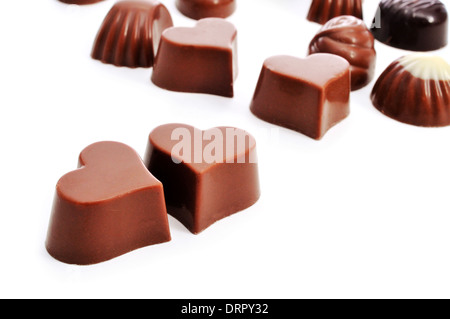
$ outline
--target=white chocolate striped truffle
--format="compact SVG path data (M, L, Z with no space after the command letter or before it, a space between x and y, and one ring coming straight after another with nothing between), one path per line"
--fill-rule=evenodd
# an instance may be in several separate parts
M418 126L431 127L450 126L450 66L443 58L421 54L412 54L400 58L392 63L382 74L377 81L370 96L375 107L384 114L398 121Z

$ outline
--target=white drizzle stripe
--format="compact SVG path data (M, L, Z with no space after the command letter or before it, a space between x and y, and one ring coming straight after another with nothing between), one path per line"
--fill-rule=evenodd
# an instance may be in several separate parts
M401 65L409 72L414 76L421 79L426 80L446 81L450 81L450 65L442 58L438 56L428 55L420 53L415 54L411 54L403 57L398 60Z

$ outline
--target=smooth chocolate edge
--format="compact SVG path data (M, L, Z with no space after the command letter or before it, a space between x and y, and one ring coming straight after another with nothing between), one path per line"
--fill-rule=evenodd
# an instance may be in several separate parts
M168 214L180 222L186 229L195 234L195 226L194 222L195 218L194 214L197 203L197 197L190 195L194 198L192 201L195 205L192 207L187 207L185 203L180 203L184 207L178 207L173 205L170 188L174 185L181 187L175 180L168 180L171 176L171 174L164 174L160 175L159 171L173 171L177 169L177 173L181 173L178 170L182 171L191 179L193 179L193 183L196 184L197 175L192 169L185 165L177 164L172 160L172 156L152 143L149 138L146 154L144 158L144 164L153 176L163 183L164 197ZM163 167L161 163L165 164Z
M350 66L351 82L351 91L356 91L361 89L367 86L374 79L375 75L377 55L375 49L363 48L361 49L365 51L370 51L374 54L373 62L366 68L360 65L353 64L351 63L355 61L351 61L345 57L330 50L322 50L312 43L320 37L316 36L311 42L307 53L310 55L320 53L327 53L337 55L345 59L349 62ZM369 56L369 54L364 54L365 57ZM355 74L359 74L358 76L354 76ZM343 45L349 45L348 43Z
M392 38L387 38L381 37L381 35L377 32L377 28L371 28L370 30L374 36L375 39L379 42L387 46L398 49L403 50L417 52L422 52L435 51L444 48L448 45L448 40L438 45L428 46L424 46L419 48L415 45L398 44L394 42L392 42ZM447 23L446 29L448 29L448 25ZM445 38L448 38L448 34L447 37Z
M237 6L235 0L227 4L224 4L220 7L211 6L211 8L199 6L194 4L190 5L185 1L181 0L177 0L176 5L177 9L185 16L192 19L196 20L200 20L206 18L212 17L221 18L227 18L231 16L236 10Z
M259 112L258 106L254 104L259 91L264 89L262 87L265 83L265 78L272 76L269 74L278 74L274 76L284 76L266 67L266 62L265 62L260 72L260 75L256 87L255 92L250 105L250 110L253 115L260 120L269 123L278 127L282 127L302 134L310 138L317 140L320 133L317 131L313 134L306 133L305 131L299 129L297 126L286 123L285 122L273 117L267 116L261 112ZM296 81L296 79L289 77L287 78L291 81Z
M75 251L73 250L69 253L64 253L57 238L54 238L61 229L60 225L58 225L58 218L62 217L61 215L73 214L80 209L85 209L89 207L93 209L97 206L103 203L97 202L90 204L83 204L75 203L58 192L57 188L54 197L53 205L45 243L45 247L50 256L59 261L68 264L83 266L93 265L105 262L127 254L136 250L172 241L167 214L164 219L159 221L165 224L165 229L160 229L158 234L165 235L157 237L162 239L154 240L151 235L148 239L140 238L139 244L131 245L129 241L124 247L114 247L105 254L101 255L91 253L84 253L80 250ZM126 197L135 195L138 196L149 191L153 193L155 188L158 188L158 196L160 201L163 205L162 208L166 209L163 188L161 183L160 185L142 188L136 190L132 193L127 194L114 199L113 203L109 200L103 201L107 204L114 204L119 201L126 199ZM68 207L69 213L64 208L64 206ZM92 211L87 214L96 214ZM90 239L85 242L89 245ZM64 245L66 250L68 245ZM128 248L125 248L128 243Z

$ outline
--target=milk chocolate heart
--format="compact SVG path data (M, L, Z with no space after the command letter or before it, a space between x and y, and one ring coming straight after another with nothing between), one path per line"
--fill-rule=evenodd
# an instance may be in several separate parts
M259 181L255 139L245 131L230 127L220 127L202 131L191 126L182 124L168 124L156 128L150 133L146 156L144 161L151 173L163 183L168 213L177 219L196 235L217 221L252 206L260 197Z
M315 139L321 139L330 128L348 116L349 112L350 90L350 67L348 62L339 56L325 53L311 55L305 59L288 56L275 56L265 60L261 73L250 108L254 115L265 121L297 131Z
M153 83L162 88L174 91L213 94L232 98L234 94L233 87L237 75L237 30L232 24L221 18L207 18L199 21L194 28L178 27L168 28L163 32L158 53L156 57L152 77Z
M99 60L105 63L132 68L153 66L155 56L157 52L162 32L167 28L173 26L171 15L165 6L158 1L154 0L144 1L139 0L131 1L127 0L117 2L108 13L104 20L95 40L91 56L95 59Z
M186 16L190 18L198 20L204 18L210 17L214 17L225 18L229 16L235 11L236 7L236 0L177 0L176 5L179 11Z
M46 248L53 257L65 263L84 265L93 264L105 261L142 247L154 244L166 242L171 239L169 229L162 184L149 173L138 154L128 146L117 142L100 142L89 146L81 152L79 159L79 169L69 173L62 177L57 184L55 198L46 241Z

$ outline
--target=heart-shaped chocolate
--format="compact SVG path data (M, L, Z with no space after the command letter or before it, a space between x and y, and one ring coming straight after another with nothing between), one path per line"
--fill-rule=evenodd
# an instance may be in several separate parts
M206 18L197 22L196 26L192 28L180 27L167 28L162 35L159 50L155 60L152 77L153 83L160 87L174 91L213 94L228 97L234 97L233 87L237 74L237 31L234 25L221 18Z
M221 219L252 206L260 197L259 181L255 139L248 133L240 129L229 127L220 127L203 131L185 124L168 124L156 128L150 133L146 156L144 161L151 173L163 183L168 213L175 217L193 233L197 234Z
M162 184L149 173L138 154L131 148L125 144L114 142L99 142L89 146L81 152L79 159L79 169L63 176L57 183L55 198L46 241L46 248L53 257L65 263L82 265L93 264L105 261L139 248L154 244L166 242L171 240Z
M198 20L209 17L213 17L226 18L234 12L236 8L236 0L177 0L176 5L179 11L186 16L190 18Z
M250 108L254 115L265 121L297 131L315 139L321 139L330 128L348 116L349 112L350 90L350 65L345 59L335 55L324 53L310 55L305 59L289 56L275 56L267 59L264 63L261 73Z

